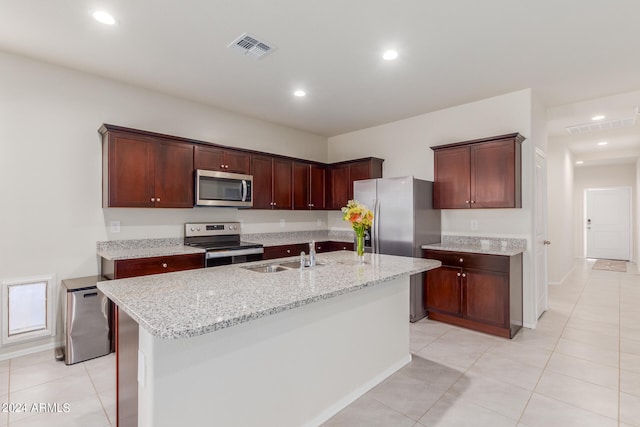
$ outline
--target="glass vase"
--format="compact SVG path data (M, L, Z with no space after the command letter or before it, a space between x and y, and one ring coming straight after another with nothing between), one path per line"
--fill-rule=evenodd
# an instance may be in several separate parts
M364 251L365 253L364 247L365 249L364 242L364 230L359 230L361 231L356 231L356 250L358 258L358 260L362 263L364 263Z

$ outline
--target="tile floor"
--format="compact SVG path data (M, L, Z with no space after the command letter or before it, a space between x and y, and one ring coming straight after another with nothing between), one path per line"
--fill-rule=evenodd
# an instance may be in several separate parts
M512 340L497 338L440 323L424 320L411 325L411 346L413 361L325 423L325 427L346 426L387 427L470 426L513 427L640 426L640 278L635 265L630 264L628 273L592 270L593 261L578 261L572 275L562 286L549 286L550 310L544 314L536 330L524 329ZM0 362L0 402L36 403L69 403L69 413L0 413L0 426L66 426L99 427L115 425L115 359L112 355L72 366L54 361L52 352L48 351Z

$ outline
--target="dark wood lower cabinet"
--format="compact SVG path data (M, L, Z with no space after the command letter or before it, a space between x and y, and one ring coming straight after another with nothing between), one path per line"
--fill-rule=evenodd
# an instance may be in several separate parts
M295 244L272 246L264 247L263 260L281 258L299 255L303 250L307 256L309 253L309 247L308 243L299 243ZM353 250L353 243L349 242L327 241L316 242L316 252L319 253L342 250Z
M429 318L512 339L522 326L522 254L507 256L450 252L452 251L424 250L423 257L442 261L442 267L427 272L425 276L425 297L424 302Z

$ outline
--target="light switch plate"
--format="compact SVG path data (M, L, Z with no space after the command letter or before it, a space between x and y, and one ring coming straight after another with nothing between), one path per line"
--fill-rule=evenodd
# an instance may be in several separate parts
M113 233L120 233L120 221L118 220L113 220L115 221L110 221L110 231Z

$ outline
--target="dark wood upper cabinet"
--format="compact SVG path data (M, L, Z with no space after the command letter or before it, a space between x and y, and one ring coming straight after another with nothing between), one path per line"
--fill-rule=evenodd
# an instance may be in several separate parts
M326 184L328 195L326 204L328 209L339 209L347 204L348 200L353 199L353 182L358 180L382 178L382 167L383 159L370 157L351 161L331 164L328 169Z
M253 155L251 162L251 172L253 176L253 208L262 209L292 209L292 161L271 156Z
M300 210L321 210L325 208L325 167L315 164L299 162L293 162L293 209Z
M200 169L253 175L253 209L287 209L310 210L341 209L353 196L353 181L382 177L382 159L372 157L330 164L217 145L175 136L167 135L108 124L103 124L99 130L103 140L103 207L146 207L189 208L194 206L194 170Z
M194 159L195 169L198 169L229 172L243 174L249 174L251 169L250 154L242 151L226 149L212 146L195 145Z
M499 208L518 208L522 207L521 194L521 145L525 138L518 133L433 147L434 153L434 209Z
M160 138L152 138L138 134L108 129L104 126L101 130L103 140L103 207L151 207L174 208L192 208L194 203L193 184L193 145Z

